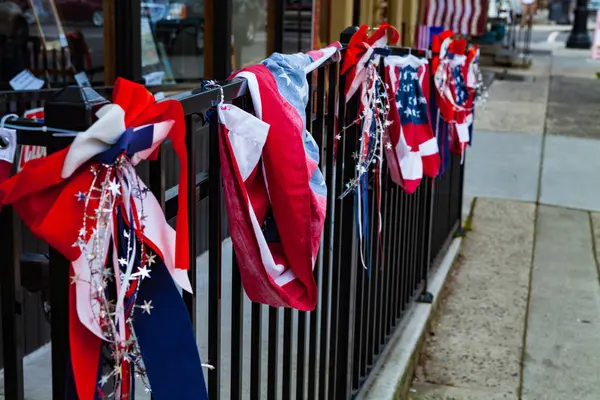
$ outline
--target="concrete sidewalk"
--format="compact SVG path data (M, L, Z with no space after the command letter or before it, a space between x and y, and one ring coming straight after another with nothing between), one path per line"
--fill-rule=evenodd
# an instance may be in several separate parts
M546 206L539 206L533 267L523 374L523 399L567 399L590 400L600 398L600 345L598 341L600 329L600 293L589 212Z
M445 297L437 310L438 315L431 324L411 398L415 400L460 399L478 400L515 399L519 390L522 343L527 306L528 286L534 231L533 227L535 208L533 204L482 199L478 199L474 212L472 231L463 242L461 255L446 285ZM510 252L504 250L508 247L512 248Z
M511 71L519 80L496 81L491 87L489 101L476 114L476 130L467 158L464 215L468 216L473 198L471 230L463 242L463 249L445 289L446 294L431 325L416 377L408 397L415 400L525 399L529 400L600 399L600 290L596 250L600 244L600 112L600 81L595 79L600 63L588 61L589 53L555 48L548 55L537 55L531 71Z

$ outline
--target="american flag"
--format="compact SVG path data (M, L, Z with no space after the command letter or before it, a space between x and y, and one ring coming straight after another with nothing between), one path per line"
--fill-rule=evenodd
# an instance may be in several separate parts
M424 8L422 25L430 27L440 27L453 30L455 33L474 36L482 35L485 31L485 27L487 19L487 12L489 0L424 0Z
M244 69L233 75L247 80L247 86L253 101L255 117L234 106L222 104L218 109L222 130L220 137L221 165L232 241L246 293L251 300L277 307L290 307L302 310L314 310L318 295L313 269L318 253L327 204L327 188L319 167L319 148L306 128L306 108L310 91L306 75L338 52L339 44L305 54L284 55L276 53L261 63Z
M431 47L433 37L440 34L444 29L443 27L438 27L423 25L419 25L416 31L416 37L415 41L418 49L423 50L427 50Z

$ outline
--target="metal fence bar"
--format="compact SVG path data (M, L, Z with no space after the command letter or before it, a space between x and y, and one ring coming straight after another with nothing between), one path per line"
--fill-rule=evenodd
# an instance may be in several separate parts
M409 236L409 225L407 222L407 216L409 212L409 200L406 194L402 192L401 210L400 212L401 218L404 222L401 224L400 229L401 256L400 260L401 270L400 280L402 289L398 300L401 313L405 310L406 301L408 294L408 279L407 266L409 262L409 251L410 247Z
M4 395L9 399L24 400L23 355L24 351L23 334L23 304L20 271L21 232L20 223L12 206L4 206L0 212L0 231L2 238L0 242L0 287L2 318L2 336L4 379Z
M365 350L366 357L364 365L361 371L361 376L366 376L374 361L375 352L377 347L375 343L377 321L379 305L380 305L378 294L379 283L389 267L390 254L389 245L389 229L390 189L389 181L390 182L389 172L385 166L382 178L382 204L381 208L382 218L382 229L381 238L377 234L376 264L372 271L372 275L370 280L368 296L369 300L367 316L368 314L367 333L365 344Z
M413 272L415 285L414 287L413 294L414 294L421 284L422 280L421 272L424 257L425 247L424 233L426 226L425 213L427 196L426 187L427 180L424 177L421 188L419 186L419 200L417 204L417 213L416 217L417 229L417 255Z
M217 113L213 112L210 117L209 138L209 252L209 297L208 314L209 322L208 326L209 362L215 368L208 371L208 395L213 400L220 400L220 384L221 322L221 269L222 265L221 200L221 177L218 140L219 130Z
M463 158L463 162L460 167L460 182L457 188L455 188L455 192L458 197L458 214L457 218L462 226L462 210L464 198L464 189L465 177L465 173L466 153Z
M386 338L389 333L393 318L392 316L395 303L396 281L401 264L398 262L400 250L399 246L402 239L398 229L402 226L402 220L398 212L400 204L402 200L402 194L400 188L394 186L393 191L392 210L393 226L393 233L391 233L391 245L392 249L391 262L389 266L384 273L381 293L382 309L382 316L380 325L379 340L379 347L377 353L379 355L386 342Z
M359 375L359 369L362 362L361 357L362 331L363 331L362 327L364 324L363 315L364 305L364 294L366 290L365 286L368 284L368 278L364 269L360 262L357 266L356 289L355 323L354 326L354 346L353 350L354 356L354 361L352 371L352 387L354 388L358 385ZM359 245L359 251L362 251L365 255L367 244L369 241L369 236L363 238L364 242Z
M388 234L388 242L387 246L389 253L389 259L381 273L377 288L377 300L379 304L377 324L376 327L374 357L377 358L381 352L381 345L384 341L388 316L388 311L391 306L392 298L389 293L390 280L392 280L397 264L396 260L398 252L398 238L396 232L398 225L397 221L398 217L397 210L398 195L399 191L395 187L390 190L390 206L388 209L388 215L390 219L389 224L390 230Z
M331 343L331 329L332 279L334 226L333 216L335 212L336 196L336 173L335 152L337 142L336 121L335 110L338 90L339 64L330 64L328 73L327 128L325 146L322 152L324 156L325 170L325 178L327 187L328 211L325 217L322 252L323 252L322 277L321 319L320 323L321 327L319 348L320 350L318 399L322 400L326 399L329 392L329 366Z
M278 384L278 369L279 347L279 309L274 307L269 307L269 324L268 333L269 337L268 340L269 345L268 352L268 375L267 398L269 400L274 400L277 398Z
M412 196L410 196L409 210L409 234L411 246L410 249L410 261L408 267L408 280L409 284L408 301L410 301L416 288L416 280L415 271L418 261L418 231L419 229L417 224L418 220L418 205L420 198L420 186Z
M258 303L252 303L251 314L251 360L250 379L250 396L251 400L261 400L261 374L262 338L261 330L262 324L262 305Z
M237 263L235 252L232 252L232 296L231 319L231 329L232 333L231 338L231 379L230 396L231 400L238 400L242 398L243 392L243 387L242 383L243 375L243 340L244 336L243 325L243 316L244 294L242 286L241 275Z
M187 158L187 165L180 168L187 168L188 184L187 182L188 210L188 228L189 250L189 260L190 264L188 274L193 293L183 292L183 298L191 318L194 333L197 334L197 304L196 300L197 286L197 201L198 203L196 188L196 166L195 157L197 124L201 126L202 122L198 115L193 114L186 117L186 134L185 138ZM164 169L161 168L162 181L164 185ZM164 186L161 186L161 197L165 194Z
M379 351L379 339L381 332L383 314L382 313L384 308L382 299L383 285L386 276L393 267L394 251L392 229L393 225L392 222L394 198L395 194L394 188L389 185L390 179L388 174L388 184L385 189L385 197L383 213L384 215L384 224L383 237L384 243L383 248L384 254L383 259L383 263L376 275L373 284L373 291L374 307L372 327L372 333L370 337L369 365L372 365Z
M400 212L404 201L403 195L398 188L393 188L396 193L395 200L395 208L394 213L395 221L394 225L396 228L392 236L392 238L394 245L391 268L392 271L390 279L393 285L393 292L391 296L389 296L392 303L391 310L391 315L394 320L402 308L401 304L402 282L403 263L401 262L402 256L402 243L405 239L401 233L402 216ZM398 222L399 219L400 225Z
M296 365L296 399L304 399L305 373L306 339L307 317L307 313L299 311L297 319L297 325L296 329L297 333L297 342Z
M359 269L357 279L358 292L357 293L357 304L355 322L355 341L354 345L355 359L353 371L353 389L360 387L362 377L366 369L367 361L367 345L369 326L369 320L370 316L369 312L371 300L370 297L370 292L374 275L379 268L378 262L378 233L379 223L378 219L377 188L373 187L369 192L369 201L371 218L368 235L365 239L365 249L369 250L365 254L369 270Z
M291 399L292 384L292 343L293 335L292 326L293 318L291 309L287 308L284 311L283 355L282 393L283 400Z
M296 399L303 399L304 397L305 388L306 380L305 382L306 368L307 323L308 313L306 312L298 312L298 320L297 331L298 335L297 340L297 346L296 389ZM312 132L313 108L313 72L307 73L308 91L309 95L307 105L305 112L306 124L306 128L308 132Z
M317 363L319 343L318 337L319 331L323 329L319 322L319 315L323 312L322 307L322 298L325 292L321 284L324 264L323 259L326 254L323 248L323 240L315 267L314 273L315 279L320 296L316 307L314 311L310 313L309 347L308 362L307 393L308 398L313 399L316 397L317 379ZM319 167L323 170L326 160L323 149L323 146L326 140L325 124L326 104L326 80L327 72L329 67L317 69L316 108L315 118L312 123L311 133L321 151ZM322 171L325 179L326 179L324 171Z
M433 178L428 183L428 198L427 203L428 207L427 211L427 223L426 236L425 238L427 246L427 250L426 259L423 267L424 283L422 295L428 298L428 283L429 271L432 261L433 231L435 204L435 193L436 187L435 183L437 179Z
M333 319L335 334L332 335L332 348L333 356L329 363L334 375L330 389L330 398L346 398L350 395L352 377L350 372L353 361L354 322L356 291L356 278L358 265L357 250L358 243L355 224L354 197L352 194L336 201L336 205L334 217L338 224L334 243L334 269L333 273L334 287L332 295L334 299L333 310L334 314ZM353 167L354 161L352 155L357 149L359 127L354 125L345 131L338 143L337 164L342 167L336 170L336 193L343 193L345 184L354 178L355 172ZM340 96L340 104L339 119L346 125L352 123L358 114L358 97L355 97L346 105L344 96ZM345 87L345 79L343 76L340 80L340 88Z

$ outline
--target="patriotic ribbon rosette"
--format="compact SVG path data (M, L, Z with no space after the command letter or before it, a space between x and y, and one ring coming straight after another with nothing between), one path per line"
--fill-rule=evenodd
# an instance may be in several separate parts
M284 55L275 53L261 63L236 72L233 77L246 79L246 85L252 99L255 116L229 104L222 104L217 108L222 129L220 136L220 150L223 182L231 236L245 291L251 300L277 307L290 307L305 311L314 309L318 296L313 270L318 254L327 205L327 189L319 165L319 148L306 128L306 108L310 94L306 75L337 54L340 47L337 43L323 49L305 54Z
M28 162L22 171L0 186L0 204L11 204L34 233L60 252L71 262L70 311L69 324L71 365L78 398L84 400L103 398L132 398L137 377L157 399L207 399L200 359L189 315L178 288L192 292L187 273L189 267L187 203L187 179L184 117L180 102L168 100L159 102L141 85L119 79L114 86L113 103L103 107L97 112L98 120L84 132L77 134L71 146L46 158ZM137 175L134 167L142 160L154 158L160 145L169 136L180 163L179 204L176 232L167 224L159 203Z
M433 133L429 120L429 115L427 93L429 89L428 61L411 55L406 56L391 56L384 59L388 95L391 106L390 115L391 124L386 132L392 145L386 151L386 158L393 181L403 187L407 193L414 193L422 179L423 175L430 177L437 177L440 167L440 160L437 141Z
M463 71L466 65L467 57L465 53L467 41L463 40L452 40L453 32L445 31L438 37L434 38L433 50L439 52L439 57L436 57L434 68L434 77L440 114L445 121L450 124L450 136L453 151L464 157L465 149L470 140L468 116L473 108L468 105L469 96L466 79Z
M466 119L469 126L470 139L469 144L471 144L473 132L473 125L475 106L485 99L487 95L481 72L479 68L480 49L476 46L472 46L467 52L466 57L466 64L464 73L468 94L467 107L468 111Z

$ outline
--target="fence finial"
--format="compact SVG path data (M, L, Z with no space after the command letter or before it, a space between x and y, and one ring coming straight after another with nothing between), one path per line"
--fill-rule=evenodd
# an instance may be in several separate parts
M360 29L359 28L355 26L348 26L340 35L340 42L343 44L348 44L350 41L355 32L356 32Z

